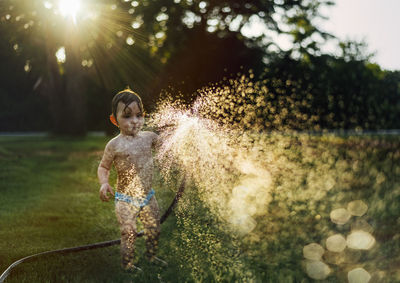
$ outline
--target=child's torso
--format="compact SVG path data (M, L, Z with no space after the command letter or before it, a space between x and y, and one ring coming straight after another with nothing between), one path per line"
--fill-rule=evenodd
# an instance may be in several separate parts
M135 197L144 197L151 189L152 183L153 169L152 146L153 139L149 132L140 132L137 136L133 137L119 136L117 139L114 161L114 165L117 171L118 179L116 191Z

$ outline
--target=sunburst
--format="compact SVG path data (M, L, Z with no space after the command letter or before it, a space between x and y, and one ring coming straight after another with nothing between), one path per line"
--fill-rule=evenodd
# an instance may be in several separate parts
M61 14L65 17L71 17L75 24L76 22L76 18L81 8L81 5L80 0L59 0L59 2L58 7Z

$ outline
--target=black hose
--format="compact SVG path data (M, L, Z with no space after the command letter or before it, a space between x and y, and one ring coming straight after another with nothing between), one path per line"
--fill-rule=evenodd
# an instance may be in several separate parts
M114 240L108 241L95 243L93 244L75 247L61 249L48 251L43 252L28 256L18 260L13 263L4 271L0 277L0 283L3 283L4 281L10 273L13 268L23 262L26 262L30 260L35 259L40 256L46 255L57 254L63 254L77 252L94 249L112 246L115 245L120 244L121 240L117 239L118 240ZM181 197L184 191L185 187L185 180L183 180L172 202L160 219L161 224L166 220L172 211L178 201ZM144 235L144 231L142 229L137 235L138 238Z

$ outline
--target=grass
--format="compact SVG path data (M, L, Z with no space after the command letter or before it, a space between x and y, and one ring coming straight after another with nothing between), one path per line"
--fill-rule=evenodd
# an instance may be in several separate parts
M299 169L281 168L275 176L275 187L266 214L258 216L256 230L242 237L226 230L224 224L201 202L195 189L187 189L181 203L162 227L159 256L169 262L169 268L151 266L140 256L138 265L145 269L143 273L127 274L120 270L119 246L71 254L48 256L17 266L9 276L6 282L210 282L214 281L299 282L313 282L304 271L302 247L314 241L324 246L324 240L333 233L339 232L345 234L351 230L350 223L340 226L332 223L329 218L330 211L355 199L361 199L369 205L368 213L362 218L372 226L377 243L372 250L358 252L348 255L353 259L341 264L330 264L332 273L325 282L344 282L350 267L361 266L370 271L374 282L400 282L400 142L400 137L315 137L304 140L292 142L290 148L283 145L281 154ZM103 203L99 200L96 172L107 137L90 137L82 139L37 137L0 137L0 240L0 273L17 259L43 251L88 244L119 238L119 230L114 213L113 202ZM165 210L174 196L174 183L164 184L157 173L154 184L161 211ZM319 182L330 177L335 178L335 186L320 197L316 197L316 189L305 180L308 172L319 172ZM138 239L138 254L144 254L144 240ZM115 171L110 178L115 181Z
M96 174L98 164L106 138L89 138L84 140L36 138L2 138L0 142L1 187L0 214L0 251L0 270L5 270L8 265L19 258L42 251L82 245L119 238L119 232L113 209L113 202L103 203L98 199L98 186ZM100 282L121 281L132 277L119 271L119 247L115 246L101 250L88 251L77 254L50 256L17 267L8 278L8 282L45 282L49 281L80 282ZM174 195L169 191L160 191L159 196L166 201L159 201L161 207L165 208ZM174 221L172 217L166 225L172 226ZM144 249L142 244L139 248Z

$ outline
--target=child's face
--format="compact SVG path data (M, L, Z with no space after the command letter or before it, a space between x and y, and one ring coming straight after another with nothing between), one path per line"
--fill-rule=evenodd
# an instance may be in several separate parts
M135 101L125 107L125 103L119 102L117 106L117 117L116 117L121 133L125 135L135 136L141 129L144 123L144 119L143 114L138 105Z

